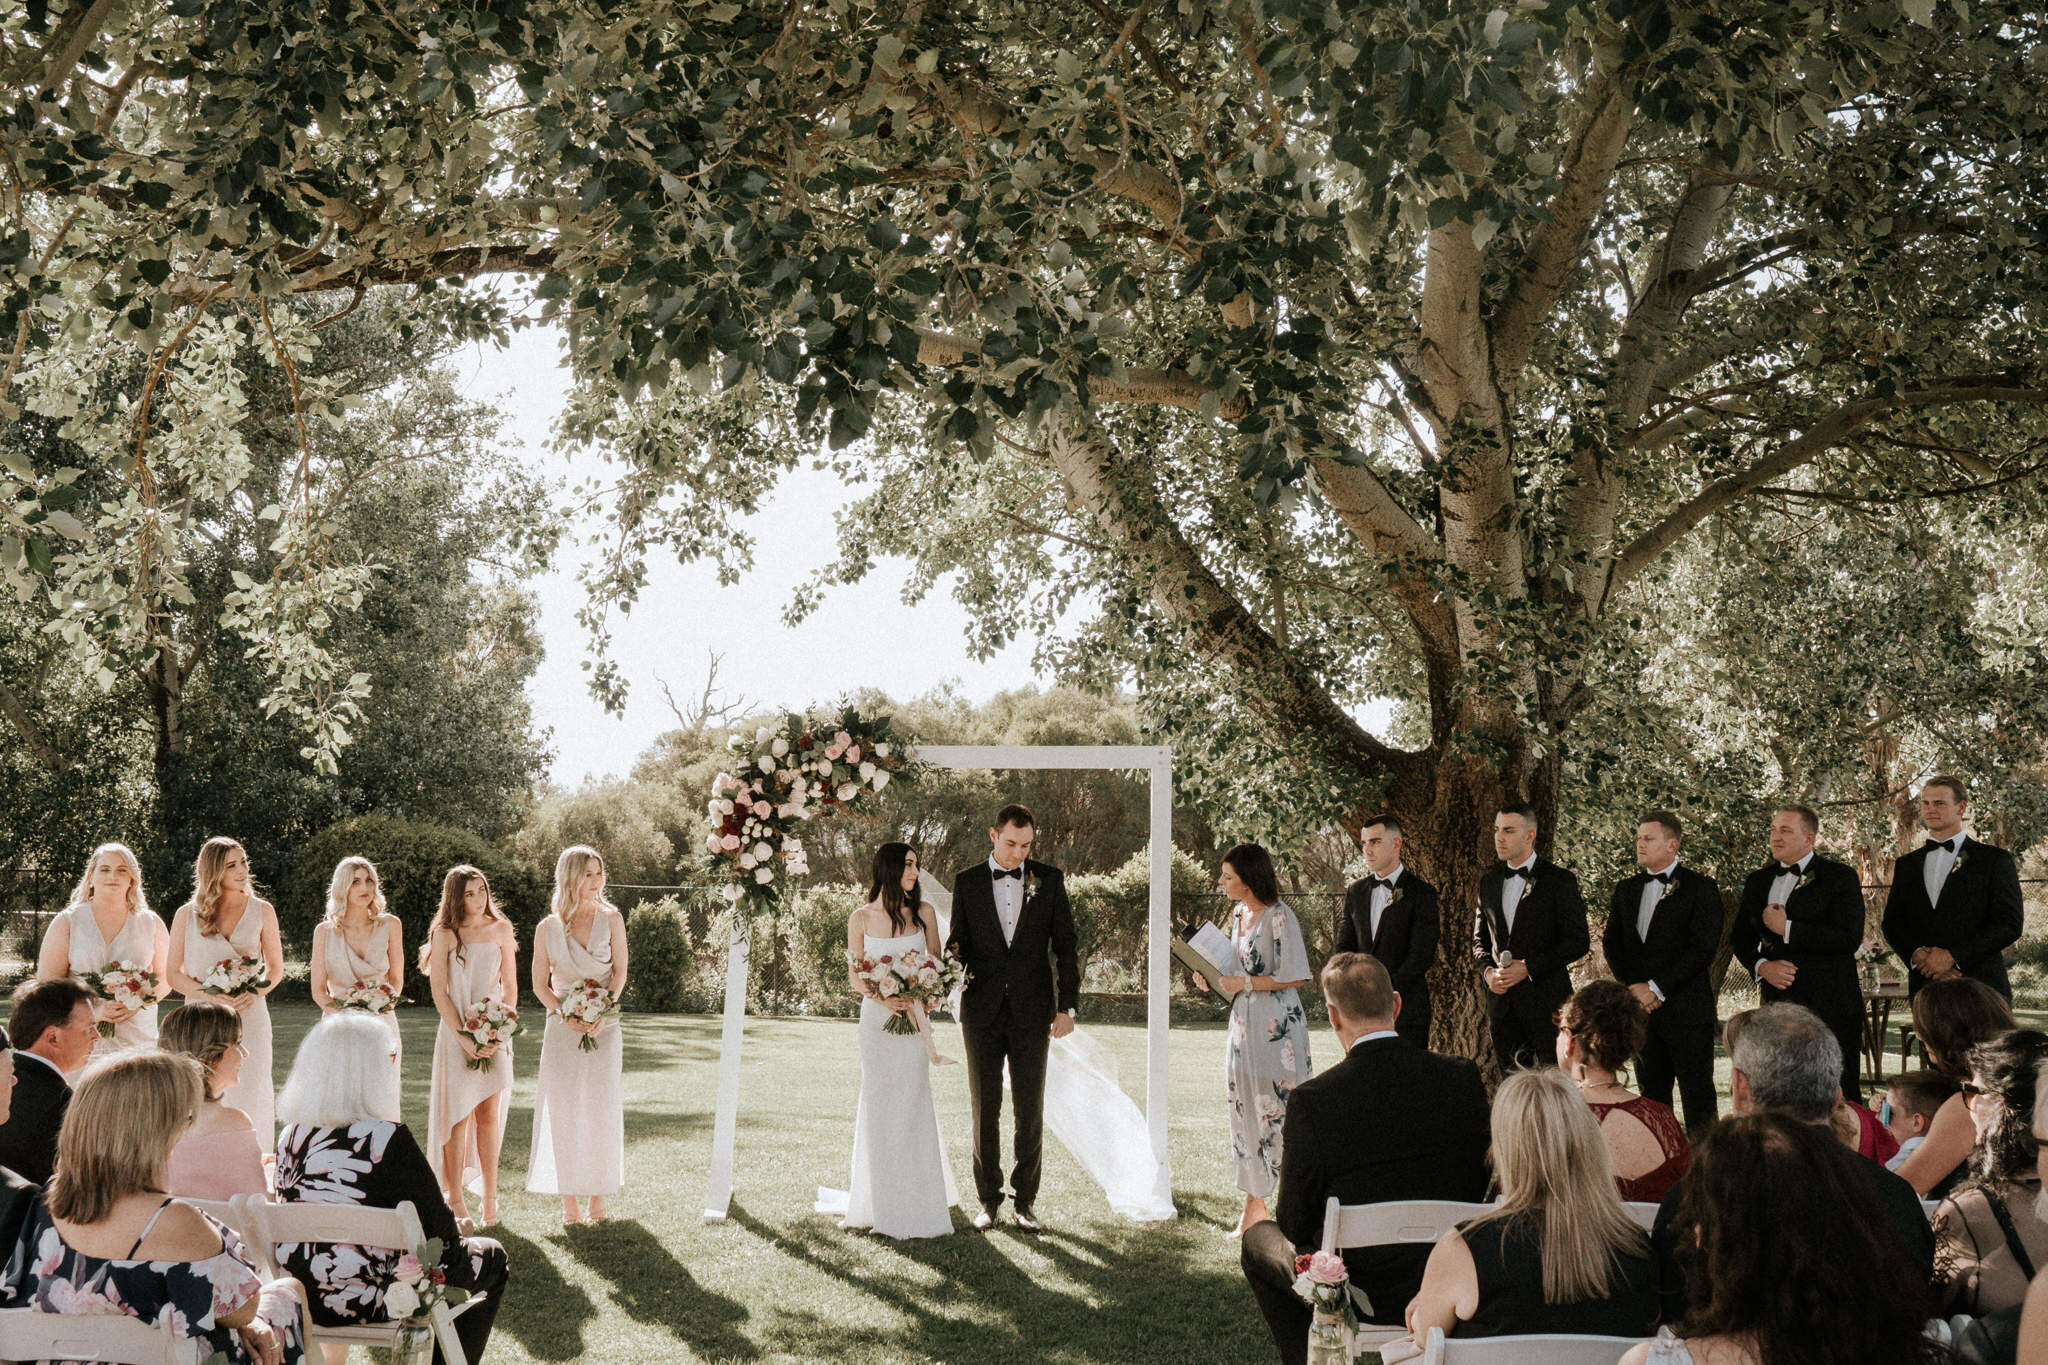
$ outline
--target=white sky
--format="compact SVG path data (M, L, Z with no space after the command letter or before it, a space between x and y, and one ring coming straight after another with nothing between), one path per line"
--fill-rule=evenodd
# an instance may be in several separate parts
M730 588L706 565L653 564L638 607L614 629L614 655L632 689L624 717L609 714L589 695L582 668L588 642L574 615L584 599L575 572L589 552L585 545L566 544L553 572L530 585L539 595L546 658L529 686L538 725L552 731L554 781L572 787L590 775L623 774L650 740L675 724L656 680L665 680L681 702L701 692L710 651L723 655L718 682L723 694L790 709L825 703L859 687L877 687L897 697L915 696L951 679L973 700L1032 683L1031 643L1024 639L985 663L971 660L964 649L964 612L941 590L913 609L899 599L907 567L899 560L881 560L864 583L830 592L821 608L794 630L780 620L794 588L836 556L834 512L850 495L833 474L805 469L789 475L750 526L757 539L756 569ZM585 453L570 459L551 449L550 432L568 389L555 330L531 329L518 333L505 350L474 345L455 359L465 394L493 401L510 417L505 431L530 467L569 486L603 477L605 463ZM877 648L878 641L916 640L915 651Z

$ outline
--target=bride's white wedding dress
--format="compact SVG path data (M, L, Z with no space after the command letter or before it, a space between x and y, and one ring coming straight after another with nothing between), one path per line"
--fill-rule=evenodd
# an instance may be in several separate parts
M849 1191L818 1190L817 1212L843 1214L842 1227L867 1228L891 1238L916 1238L946 1235L954 1231L949 1208L958 1202L957 1189L940 1135L925 1042L919 1036L890 1034L883 1029L890 1012L873 1000L863 1000L858 1032L861 1073ZM925 946L923 932L891 937L863 935L864 952L871 957Z

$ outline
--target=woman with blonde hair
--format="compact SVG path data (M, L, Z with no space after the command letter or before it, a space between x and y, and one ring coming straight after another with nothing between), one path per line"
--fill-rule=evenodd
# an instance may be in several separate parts
M195 861L193 898L175 912L166 969L169 982L189 1000L209 999L235 1009L242 1017L242 1044L247 1053L238 1082L223 1095L225 1102L249 1116L262 1151L273 1152L275 1135L272 1028L265 997L283 980L283 957L276 913L271 904L256 895L246 849L235 839L218 836L206 840ZM229 993L212 991L203 983L218 966L240 966L252 971L260 964L263 981Z
M368 1011L388 1027L396 1051L402 1040L394 1010L405 983L401 921L389 911L377 869L367 858L351 855L340 860L331 876L324 919L315 926L310 959L311 991L315 1002L328 1015L349 1007L341 1003L351 990L381 984L389 988L390 1009Z
M289 1280L264 1283L236 1236L199 1211L164 1194L169 1159L204 1094L200 1069L192 1058L139 1049L110 1059L89 1070L73 1095L58 1138L57 1169L45 1193L38 1193L5 1270L6 1302L50 1312L83 1315L123 1314L149 1322L169 1321L177 1337L198 1344L199 1354L265 1365L295 1365L304 1358L297 1289Z
M1418 1343L1432 1326L1460 1338L1549 1333L1647 1337L1658 1319L1656 1264L1647 1237L1619 1200L1608 1144L1570 1079L1555 1069L1517 1071L1501 1083L1492 1109L1492 1152L1501 1193L1498 1209L1443 1235L1429 1256L1420 1290L1408 1309L1408 1327Z
M466 1020L487 1001L495 1001L517 1013L516 937L510 921L495 907L486 875L473 866L460 865L447 872L439 904L421 952L420 969L428 975L440 1021L433 1056L427 1153L448 1204L463 1225L470 1223L463 1191L474 1184L482 1194L482 1226L496 1224L498 1164L513 1077L513 1052L511 1039L479 1046L461 1031Z
M154 993L144 1005L130 1007L102 997L94 1010L103 1027L96 1054L156 1045L158 1022L157 1002L170 991L167 967L170 936L165 924L147 903L138 859L126 845L108 841L94 850L65 910L55 917L46 930L37 960L36 978L43 981L73 976L95 984L102 973L118 964L142 968L156 974Z
M596 982L616 1000L625 988L628 958L624 917L606 899L604 861L595 849L577 844L557 857L550 913L536 930L531 967L533 992L547 1011L534 1107L527 1190L561 1197L564 1225L574 1225L587 1219L578 1197L588 1198L588 1222L602 1222L605 1199L620 1188L623 1170L622 1038L616 1018L588 1022L563 1015L563 997L587 982Z
M213 1001L191 1001L171 1012L163 1025L161 1038L164 1051L193 1058L201 1068L204 1084L203 1099L192 1125L171 1153L168 1191L177 1197L225 1201L238 1194L267 1195L262 1153L248 1116L225 1102L223 1096L236 1082L248 1056L241 1042L243 1020L233 1009Z

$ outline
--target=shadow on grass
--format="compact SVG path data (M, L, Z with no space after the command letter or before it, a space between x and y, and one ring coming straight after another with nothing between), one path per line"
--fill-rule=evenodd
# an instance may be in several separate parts
M751 1316L745 1306L702 1286L653 1234L634 1220L613 1218L599 1225L568 1229L560 1240L570 1255L611 1283L610 1300L631 1319L667 1330L698 1356L710 1359L754 1359L762 1352L739 1328Z
M494 1326L494 1334L509 1332L532 1357L545 1360L575 1360L585 1355L584 1324L598 1317L598 1309L585 1291L566 1282L554 1263L552 1248L521 1237L499 1224L488 1231L508 1253L510 1275L505 1300Z

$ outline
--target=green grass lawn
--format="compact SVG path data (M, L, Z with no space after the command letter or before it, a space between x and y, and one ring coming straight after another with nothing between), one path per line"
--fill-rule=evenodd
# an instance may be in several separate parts
M845 1186L859 1070L852 1021L787 1019L748 1021L733 1208L725 1226L702 1224L720 1024L710 1016L626 1016L626 1186L604 1226L563 1230L556 1199L523 1192L538 1037L518 1040L517 1083L503 1160L503 1224L490 1230L510 1251L513 1279L488 1358L495 1365L541 1361L855 1361L1238 1362L1270 1360L1271 1344L1238 1270L1237 1243L1224 1235L1238 1217L1223 1102L1221 1027L1176 1027L1172 1032L1170 1150L1179 1220L1139 1226L1113 1216L1085 1172L1049 1137L1040 1211L1048 1230L1033 1238L1006 1227L976 1235L956 1210L957 1237L900 1243L844 1230L811 1209L817 1185ZM434 1016L419 1008L404 1010L406 1118L424 1139ZM933 1073L954 1173L971 1201L965 1073L955 1066ZM1126 1093L1143 1097L1145 1031L1141 1025L1089 1025L1118 1058ZM317 1013L308 1004L275 1009L279 1079ZM1317 1062L1330 1065L1337 1047L1327 1030L1315 1036ZM1728 1074L1725 1057L1717 1065L1725 1112ZM949 1051L958 1056L957 1030L942 1025ZM2022 1024L2043 1027L2041 1012L2021 1011Z

